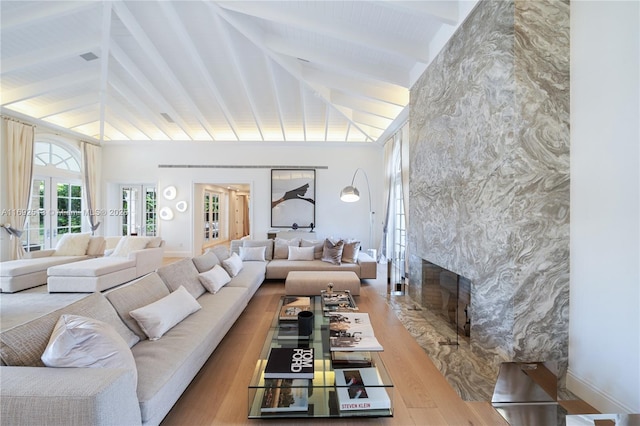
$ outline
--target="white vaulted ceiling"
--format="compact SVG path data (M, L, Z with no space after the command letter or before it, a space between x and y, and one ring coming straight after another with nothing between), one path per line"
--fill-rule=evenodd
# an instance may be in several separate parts
M5 114L24 116L102 141L155 140L242 141L324 141L375 142L390 131L409 102L409 88L437 52L432 51L445 34L450 34L463 18L458 1L118 1L0 1L1 21L0 103ZM93 61L81 57L94 54Z

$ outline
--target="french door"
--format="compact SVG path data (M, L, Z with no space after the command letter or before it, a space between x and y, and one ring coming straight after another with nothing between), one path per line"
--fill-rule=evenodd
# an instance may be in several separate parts
M26 251L54 248L61 236L67 233L82 233L83 222L82 195L82 183L78 180L49 177L37 177L33 179L31 195L30 208L27 213L26 231L23 235L23 242Z
M157 198L157 193L155 185L121 185L120 190L120 208L117 212L113 212L121 218L120 227L121 231L121 235L130 235L153 236L157 236L157 216L156 212Z

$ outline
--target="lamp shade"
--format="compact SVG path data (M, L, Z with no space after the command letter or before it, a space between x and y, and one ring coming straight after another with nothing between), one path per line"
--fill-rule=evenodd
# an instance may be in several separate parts
M353 202L358 201L360 197L359 192L357 188L353 186L347 186L341 191L340 195L340 199L345 202Z

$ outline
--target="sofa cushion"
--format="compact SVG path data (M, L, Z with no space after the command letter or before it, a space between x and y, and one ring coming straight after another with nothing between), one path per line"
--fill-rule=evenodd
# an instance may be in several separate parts
M226 259L230 257L231 253L226 245L218 245L210 249L218 258L221 262Z
M308 240L302 239L300 243L300 247L314 247L314 259L321 259L322 257L324 245L324 240Z
M262 246L263 247L243 247L245 246L239 248L239 255L242 261L266 261L265 252L266 254L266 247Z
M106 323L95 319L76 315L65 314L60 316L41 359L47 367L56 367L123 368L131 371L137 384L137 373L135 360L130 349L124 340L113 327Z
M194 257L192 260L195 266L199 273L201 273L212 269L216 265L220 265L220 261L213 251L207 250L204 254Z
M41 356L47 345L56 323L62 314L73 314L93 318L110 324L123 338L129 347L134 345L140 340L121 320L113 307L101 293L92 293L92 294L65 307L0 333L0 356L6 365L21 366L43 366Z
M288 260L295 261L314 260L314 247L296 247L290 246L289 251Z
M234 253L228 258L222 261L222 265L231 277L235 277L243 268L243 264L242 260L238 254Z
M124 236L118 243L111 254L111 256L116 257L126 257L132 252L140 250L145 249L150 240L148 237Z
M322 261L334 264L339 265L341 264L344 241L340 240L334 243L328 239L326 239L324 244L323 251Z
M56 245L54 256L81 256L86 254L90 239L90 233L67 233L62 236Z
M162 237L158 236L154 237L148 237L149 240L146 246L146 248L157 248L161 246L162 244Z
M273 259L274 241L269 239L270 240L254 240L246 239L242 241L242 247L265 247L265 260L269 261Z
M90 237L86 252L86 255L91 256L102 256L106 247L106 242L104 238L105 237L97 236Z
M224 268L220 265L216 265L211 269L201 273L199 275L200 280L203 286L211 293L217 293L222 287L230 282L231 278Z
M288 247L291 246L298 247L300 244L300 238L295 238L288 240L280 238L276 238L274 242L274 254L273 259L287 259L289 254Z
M344 244L341 261L345 263L357 263L359 253L361 244L360 241L348 240Z
M207 291L206 290L199 281L199 272L190 258L186 258L181 260L164 266L157 269L156 271L171 291L177 290L180 286L184 286L187 291L196 299Z
M2 262L0 270L1 276L6 277L16 277L36 272L45 271L50 267L85 259L85 257L73 256L47 256L47 257L23 259L20 259Z
M141 307L146 306L170 294L169 289L157 273L151 273L130 283L107 292L105 296L113 306L124 323L141 339L146 339L147 337L143 330L139 326L137 322L130 314L131 311Z
M127 258L117 257L100 257L54 266L48 269L48 276L55 276L84 277L98 277L130 268L136 268L136 261Z
M169 330L179 323L188 316L202 308L195 298L181 285L177 290L168 295L163 298L143 307L131 311L130 314L138 323L150 340L158 340Z

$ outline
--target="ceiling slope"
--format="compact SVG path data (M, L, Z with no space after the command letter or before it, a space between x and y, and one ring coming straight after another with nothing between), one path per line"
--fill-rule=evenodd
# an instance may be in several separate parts
M15 1L0 1L0 104L4 113L28 117L102 142L158 140L229 141L376 142L396 124L408 102L412 78L426 68L434 53L429 50L434 40L456 27L462 18L457 1Z

